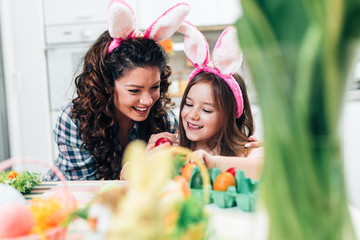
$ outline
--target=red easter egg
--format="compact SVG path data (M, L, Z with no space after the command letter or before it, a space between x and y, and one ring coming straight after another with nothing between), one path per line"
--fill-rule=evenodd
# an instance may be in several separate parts
M230 173L235 177L236 172L236 168L234 167L228 169L225 171Z
M173 145L171 141L167 138L163 137L159 138L155 143L155 147L156 147L160 145L166 143L170 143L168 144Z

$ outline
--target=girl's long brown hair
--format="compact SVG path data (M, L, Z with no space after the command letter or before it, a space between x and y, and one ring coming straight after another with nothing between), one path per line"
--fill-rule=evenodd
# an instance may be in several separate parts
M122 41L120 46L107 55L107 49L112 39L106 30L94 43L84 57L83 72L75 78L75 82L77 93L77 97L73 99L72 118L78 120L80 126L78 126L80 137L83 142L81 147L89 151L96 160L96 165L97 169L96 176L99 179L118 179L122 164L121 162L123 149L121 149L118 134L121 128L117 123L115 118L114 91L115 81L131 70L140 67L158 67L161 73L160 92L160 98L154 105L150 111L148 118L144 121L139 123L140 131L140 139L147 141L151 134L169 130L166 111L173 105L168 95L168 88L170 84L168 79L171 74L171 69L166 63L166 57L164 51L155 41L148 39L131 39Z
M231 89L221 77L209 72L199 72L188 84L184 92L180 107L179 129L180 139L180 145L191 149L192 150L196 150L196 143L188 139L185 132L181 116L181 112L185 104L186 98L192 86L200 82L210 82L212 86L212 92L215 102L215 107L219 112L222 119L221 127L218 133L206 142L210 150L218 146L220 147L220 155L225 156L238 156L246 151L244 146L248 141L248 137L254 134L254 125L252 113L248 97L245 83L239 75L235 73L233 76L239 84L243 97L244 108L243 113L240 118L236 119L236 104L234 96Z

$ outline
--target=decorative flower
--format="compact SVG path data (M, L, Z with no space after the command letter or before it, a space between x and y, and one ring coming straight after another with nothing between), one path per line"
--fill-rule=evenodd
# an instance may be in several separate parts
M0 183L3 183L12 187L24 194L28 193L37 185L41 184L41 174L27 171L23 172L17 172L8 170L6 171L0 171Z
M173 54L173 42L171 38L168 38L168 39L161 41L157 42L161 45L159 46L162 46L166 54L169 55Z
M17 177L18 173L14 171L10 171L8 175L8 178L11 179L15 179Z

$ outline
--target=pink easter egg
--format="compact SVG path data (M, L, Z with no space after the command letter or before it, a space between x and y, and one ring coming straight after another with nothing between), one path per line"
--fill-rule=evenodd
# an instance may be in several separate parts
M31 230L35 224L35 220L28 206L15 202L7 203L0 206L0 238L8 238L22 236L29 234Z

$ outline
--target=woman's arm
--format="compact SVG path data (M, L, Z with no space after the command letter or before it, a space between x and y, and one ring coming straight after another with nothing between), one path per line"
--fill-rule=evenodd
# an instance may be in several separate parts
M62 172L65 176L67 180L96 180L96 171L95 160L93 156L86 150L81 148L82 141L80 139L76 122L74 119L71 119L71 105L67 105L61 112L58 118L54 131L54 139L58 146L59 154L57 158L54 163ZM44 181L57 181L58 179L51 170L43 178Z

